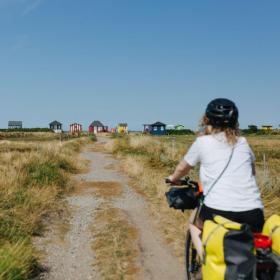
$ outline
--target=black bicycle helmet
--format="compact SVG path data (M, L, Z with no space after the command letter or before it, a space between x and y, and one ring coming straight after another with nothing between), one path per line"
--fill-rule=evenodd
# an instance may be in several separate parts
M221 98L217 98L217 99L212 100L208 105L206 109L206 116L209 120L210 124L214 127L235 127L238 121L238 110L234 102L228 99Z

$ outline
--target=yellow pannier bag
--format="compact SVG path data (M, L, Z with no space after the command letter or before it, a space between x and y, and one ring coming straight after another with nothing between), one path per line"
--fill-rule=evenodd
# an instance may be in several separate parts
M241 224L233 222L220 216L216 216L213 221L208 220L204 223L202 240L204 248L204 260L202 268L203 280L255 280L256 260L254 253L254 241L252 232L249 226L245 224Z
M274 253L280 256L280 216L278 215L273 215L266 221L263 230L263 234L271 237L272 241L272 249Z

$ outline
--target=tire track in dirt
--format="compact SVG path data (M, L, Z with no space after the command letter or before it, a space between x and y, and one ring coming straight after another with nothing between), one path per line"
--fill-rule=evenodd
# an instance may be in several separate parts
M96 151L88 150L81 155L90 161L89 173L78 175L77 180L83 182L113 181L121 184L123 189L123 196L112 199L112 206L125 212L128 217L131 224L138 229L140 238L137 242L140 249L140 253L137 264L140 270L139 274L129 279L142 279L146 280L159 279L163 280L178 279L184 279L184 272L183 267L175 256L171 252L170 248L164 243L163 239L153 223L152 219L149 215L147 208L146 201L129 186L127 177L108 167L109 166L116 166L120 163L107 154L100 151ZM93 234L91 230L94 223L94 214L97 210L101 200L94 195L94 189L86 188L80 190L77 194L67 198L72 214L70 221L70 229L66 235L64 243L57 240L57 231L52 227L44 239L37 243L39 248L46 253L45 265L50 268L50 272L42 276L38 279L51 280L72 280L100 279L98 272L94 270L94 253L91 248L93 241Z

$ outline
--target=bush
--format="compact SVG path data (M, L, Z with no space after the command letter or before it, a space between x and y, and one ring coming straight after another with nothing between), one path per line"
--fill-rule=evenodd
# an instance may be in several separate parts
M97 140L97 138L95 134L89 134L89 139L94 142L98 141Z
M241 132L241 134L247 136L245 135L256 136L264 136L268 135L266 136L275 135L280 135L280 131L278 130L264 130L260 129L256 130L248 129L242 129Z
M32 162L25 167L27 174L25 185L38 185L42 187L55 184L56 185L61 186L59 187L64 186L65 182L65 179L60 169L63 169L60 167L64 167L64 164L61 165L48 162L40 163Z
M77 168L73 165L73 163L68 160L64 158L60 158L62 159L58 159L56 164L54 165L56 166L60 169L61 169L67 172L73 173L77 172ZM74 147L74 150L78 152L79 151L77 147Z
M192 130L188 129L184 129L180 130L167 130L166 133L168 135L193 135L195 134Z

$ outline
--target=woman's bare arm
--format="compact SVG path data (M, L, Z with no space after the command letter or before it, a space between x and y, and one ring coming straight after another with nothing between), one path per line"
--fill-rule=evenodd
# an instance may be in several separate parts
M178 165L175 170L173 174L169 176L169 180L172 182L180 184L179 183L179 182L182 177L187 175L192 168L192 166L188 164L185 160L182 160Z

